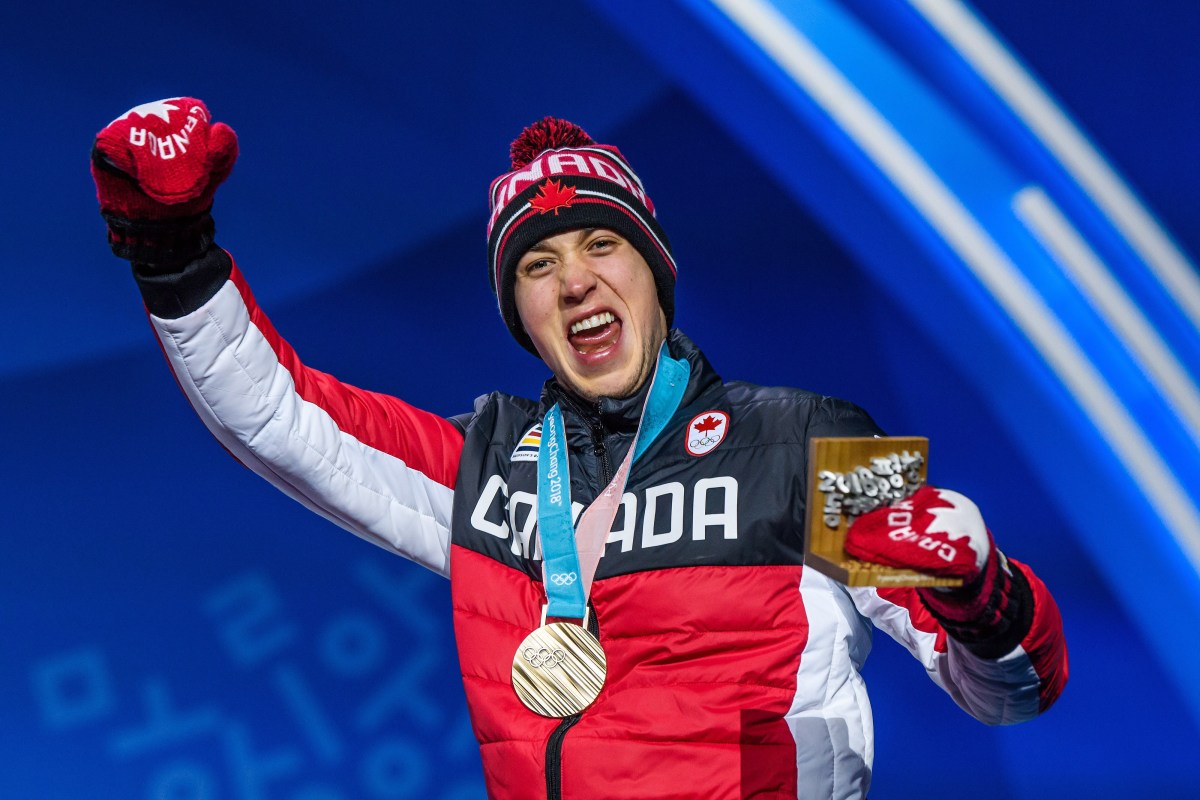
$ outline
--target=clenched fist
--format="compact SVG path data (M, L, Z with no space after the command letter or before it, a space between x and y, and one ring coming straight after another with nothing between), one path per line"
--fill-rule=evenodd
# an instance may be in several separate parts
M182 96L144 104L131 109L107 125L96 137L92 152L92 171L102 214L108 223L110 242L116 255L136 261L169 261L196 255L193 251L211 242L212 224L209 212L216 189L229 175L239 152L235 132L224 123L214 123L203 101Z

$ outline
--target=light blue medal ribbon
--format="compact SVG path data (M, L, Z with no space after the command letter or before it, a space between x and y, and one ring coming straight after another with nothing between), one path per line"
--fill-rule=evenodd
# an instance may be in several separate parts
M561 410L556 403L545 415L539 447L537 508L539 533L543 555L543 574L548 602L545 616L581 620L586 616L587 600L573 523L567 443ZM637 460L664 429L679 406L688 383L691 368L686 360L670 358L665 341L660 350L656 367L637 433L631 447L633 461ZM629 469L619 470L614 482L621 481L621 486L614 488L621 495ZM612 522L611 517L603 529L610 530ZM590 586L590 574L585 582Z
M575 546L570 494L570 481L563 419L559 405L555 403L546 414L543 422L538 461L538 531L542 540L543 570L548 601L547 616L581 619L585 616L587 599L584 595L580 572L578 553Z

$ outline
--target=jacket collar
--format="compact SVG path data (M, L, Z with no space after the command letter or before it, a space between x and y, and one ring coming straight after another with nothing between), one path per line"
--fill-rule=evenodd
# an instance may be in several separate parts
M555 403L560 403L564 411L582 418L590 424L599 424L604 430L614 433L634 433L639 425L650 381L646 381L634 395L626 398L601 397L597 402L588 401L563 387L554 377L544 384L541 400L541 410L543 414ZM686 406L721 380L699 348L679 329L672 329L667 336L668 351L673 358L688 360L690 368L689 382L680 406Z

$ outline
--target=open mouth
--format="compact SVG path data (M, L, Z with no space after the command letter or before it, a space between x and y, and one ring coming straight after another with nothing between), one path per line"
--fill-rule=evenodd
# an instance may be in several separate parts
M568 339L573 348L579 353L585 355L595 354L615 344L621 333L621 323L612 312L603 311L578 321L570 326Z

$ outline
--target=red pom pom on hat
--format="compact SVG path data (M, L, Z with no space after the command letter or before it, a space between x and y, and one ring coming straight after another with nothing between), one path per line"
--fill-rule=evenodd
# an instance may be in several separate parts
M528 164L544 151L552 149L593 145L595 141L581 128L573 123L563 119L548 116L526 127L510 147L512 169L520 169Z

